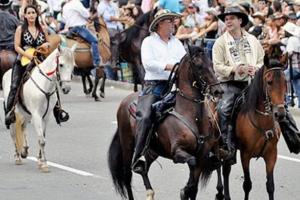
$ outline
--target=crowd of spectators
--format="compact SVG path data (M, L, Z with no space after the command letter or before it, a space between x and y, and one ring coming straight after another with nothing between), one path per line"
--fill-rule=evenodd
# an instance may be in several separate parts
M283 49L288 52L291 58L291 66L293 67L295 79L300 80L300 21L300 0L202 0L108 0L81 0L82 4L90 11L90 19L94 21L95 27L97 31L97 20L98 16L102 16L112 36L117 32L119 32L132 26L138 17L156 7L166 9L181 14L183 18L176 20L176 28L174 35L184 43L196 43L203 40L210 55L214 40L218 37L225 31L223 22L218 19L218 15L224 12L225 8L229 5L238 4L243 11L249 16L249 22L245 28L250 33L256 36L264 46L274 44L281 44ZM41 21L43 25L48 27L49 33L64 33L68 31L68 27L64 27L64 21L62 13L62 9L65 3L65 0L14 0L12 12L22 21L24 7L28 4L32 4L37 5L42 15ZM295 84L295 90L300 97L300 81Z

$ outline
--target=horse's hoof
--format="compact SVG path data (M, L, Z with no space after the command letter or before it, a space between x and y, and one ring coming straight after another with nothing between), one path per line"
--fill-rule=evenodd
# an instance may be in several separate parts
M23 165L22 159L16 159L15 161L15 165Z
M147 196L146 200L154 200L154 191L150 189L151 190L147 190L147 191L146 198Z
M185 194L185 190L183 189L181 189L180 194L180 199L183 200L188 200L188 199Z
M216 194L215 200L224 200L224 195L222 194Z
M100 97L105 98L105 93L104 92L100 92Z
M45 166L41 166L40 169L41 172L45 173L49 173L50 171L48 166L46 164Z

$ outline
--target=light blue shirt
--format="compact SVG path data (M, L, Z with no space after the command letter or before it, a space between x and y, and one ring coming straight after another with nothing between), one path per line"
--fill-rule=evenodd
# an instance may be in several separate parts
M98 16L102 16L104 21L105 21L107 28L112 29L118 29L118 22L116 21L111 21L111 17L118 17L119 13L118 12L118 8L112 3L105 0L102 0L99 4L97 8Z
M176 13L180 13L180 5L179 0L159 0L159 6L163 8L163 9L167 9L171 11Z

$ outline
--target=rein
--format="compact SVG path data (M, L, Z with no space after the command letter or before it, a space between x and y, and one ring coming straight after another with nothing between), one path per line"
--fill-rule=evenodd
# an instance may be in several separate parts
M59 66L59 54L57 54L56 59L56 65L55 69L45 74L40 67L37 58L34 58L34 63L35 61L36 66L38 69L40 74L44 77L51 82L54 81L48 77L51 76L52 76L55 72L57 76L57 80L60 81ZM48 111L50 102L50 97L58 91L57 85L55 83L55 87L54 91L50 92L48 92L44 91L32 77L30 73L28 71L27 73L29 77L37 88L45 95L47 101L47 105L46 110L43 115L42 117L43 119L46 115Z

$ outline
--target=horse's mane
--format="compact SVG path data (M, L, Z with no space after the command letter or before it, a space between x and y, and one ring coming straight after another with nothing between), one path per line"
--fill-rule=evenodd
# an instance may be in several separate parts
M126 39L124 43L129 46L133 39L136 38L137 38L142 26L145 24L147 24L150 20L151 15L153 11L150 11L146 13L137 18L137 19L134 25L133 25L124 31L126 34Z
M264 71L264 67L261 67L257 72L250 86L249 87L248 93L246 97L246 100L243 105L241 109L241 112L244 113L250 112L255 110L256 109L260 99L261 99L265 96L263 88L263 81Z

